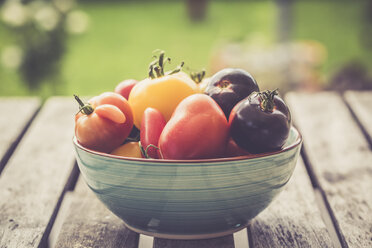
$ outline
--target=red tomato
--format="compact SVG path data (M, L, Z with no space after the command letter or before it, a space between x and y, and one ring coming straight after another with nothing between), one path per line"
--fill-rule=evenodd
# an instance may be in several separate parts
M130 107L126 99L120 95L112 92L106 92L89 100L89 104L84 104L76 95L75 98L79 103L81 111L75 116L75 135L80 144L86 147L94 150L108 153L110 152L122 144L130 133L133 126L133 115Z
M251 154L240 147L236 144L234 140L230 137L227 145L226 150L225 157L233 157L242 156L251 155Z
M217 103L209 96L202 94L194 94L182 100L175 110L171 118L164 128L159 140L159 147L162 154L165 159L197 159L221 157L224 153L228 137L228 122L223 112Z
M146 108L143 115L141 123L140 134L140 138L141 144L145 152L147 151L147 156L151 158L159 158L157 149L148 145L152 145L157 147L159 138L166 123L165 119L159 110L152 108Z
M132 89L138 82L137 80L132 79L128 79L123 81L116 86L114 91L119 94L121 95L128 100L129 95Z

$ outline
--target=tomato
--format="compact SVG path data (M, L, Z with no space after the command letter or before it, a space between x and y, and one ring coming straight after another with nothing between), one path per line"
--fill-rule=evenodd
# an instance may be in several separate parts
M126 99L120 95L112 92L106 92L89 100L89 104L84 104L76 95L75 98L79 103L80 107L80 111L75 117L75 135L79 143L85 147L95 150L108 153L123 143L131 131L133 124L133 116L132 111Z
M142 155L141 150L139 144L139 142L129 142L125 144L120 146L111 152L112 155L122 156L123 157L127 157L142 158Z
M227 145L225 155L224 157L233 157L242 156L251 155L250 153L239 147L231 137L230 137L228 142Z
M278 95L277 89L273 91L255 92L245 99L239 102L232 110L229 119L230 131L230 135L239 146L249 152L255 154L280 150L288 138L291 125L291 117L289 109L285 103Z
M234 106L240 101L247 97L253 92L258 92L259 88L257 83L250 73L242 69L232 68L225 68L212 76L206 88L205 89L204 93L212 97L219 105L225 113L226 118L229 118L230 113Z
M157 110L153 108L147 108L144 112L141 124L140 135L141 144L146 153L146 157L155 158L159 158L157 149L158 143L159 138L163 129L166 124L166 122L162 114ZM149 145L156 146L152 147Z
M124 98L128 99L130 92L135 85L136 83L137 85L138 81L133 79L127 79L118 84L115 88L114 92L119 94L123 96Z
M212 98L203 94L195 94L186 98L178 105L171 118L163 129L159 139L159 147L164 159L197 159L221 157L224 153L228 137L228 122L222 110Z
M140 128L143 114L146 108L151 107L159 110L167 121L169 120L174 110L181 101L188 96L198 92L198 87L193 80L184 74L186 73L180 72L180 68L179 68L171 72L165 73L164 68L165 61L167 61L164 57L164 53L161 53L157 60L150 64L150 70L149 75L150 77L143 80L136 84L131 91L129 97L129 103L133 111L134 117L134 123L137 128Z

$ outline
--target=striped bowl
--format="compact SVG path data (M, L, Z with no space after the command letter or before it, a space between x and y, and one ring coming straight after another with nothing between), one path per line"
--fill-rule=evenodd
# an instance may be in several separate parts
M93 151L83 147L74 139L74 143L78 165L87 184L107 207L124 221L127 227L137 232L157 237L176 239L197 239L217 237L235 232L247 226L250 220L266 208L289 180L294 169L299 153L302 141L300 133L292 126L286 146L280 151L247 157L247 156L228 158L200 160L161 160L125 158Z

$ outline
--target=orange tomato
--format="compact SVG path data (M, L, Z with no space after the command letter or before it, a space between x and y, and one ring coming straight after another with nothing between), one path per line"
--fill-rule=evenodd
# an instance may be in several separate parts
M139 142L129 142L125 144L120 146L110 153L113 155L121 156L123 157L127 157L142 158L142 155L141 150L139 144Z

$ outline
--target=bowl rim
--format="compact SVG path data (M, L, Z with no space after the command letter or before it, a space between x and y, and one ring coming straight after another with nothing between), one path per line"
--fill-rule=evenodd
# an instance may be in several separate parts
M301 144L303 140L303 138L301 134L295 126L290 127L296 132L297 136L295 141L291 144L278 151L269 152L257 154L253 154L233 157L222 158L200 159L181 160L177 159L168 159L136 158L119 156L93 150L85 147L79 144L75 135L73 137L73 144L79 149L92 154L103 157L112 159L128 161L143 162L151 164L152 163L175 163L179 164L190 163L209 163L224 162L244 160L249 160L259 158L267 157L278 154L286 152L295 148Z

